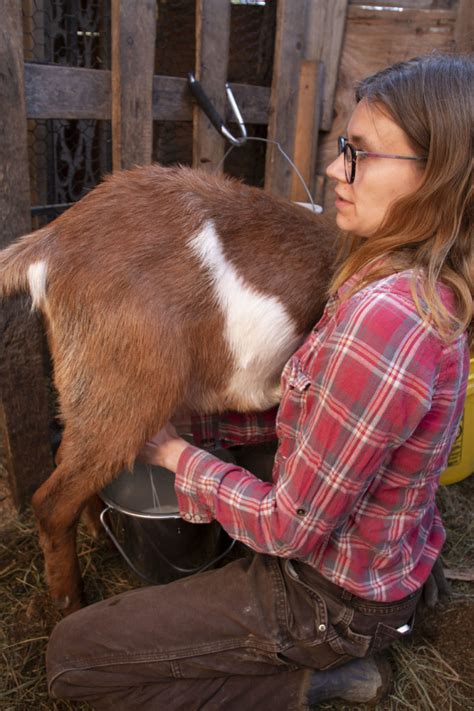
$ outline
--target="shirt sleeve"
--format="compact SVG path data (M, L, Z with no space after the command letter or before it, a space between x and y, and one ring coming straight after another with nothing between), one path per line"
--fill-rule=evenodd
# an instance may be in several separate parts
M423 322L407 299L385 293L373 293L362 298L357 294L340 306L321 333L316 332L287 364L282 382L284 392L277 420L279 443L273 474L273 483L265 483L237 466L220 462L209 454L192 447L184 451L178 464L176 488L180 510L187 520L206 521L216 518L232 537L239 539L257 551L285 557L305 558L322 547L330 534L350 516L356 501L362 496L393 451L412 434L429 410L440 357L441 345L431 328Z
M190 429L193 436L194 445L201 447L212 447L216 445L226 447L235 445L256 444L276 440L276 417L278 408L275 407L263 412L253 413L225 412L220 414L202 415L195 414L191 415Z

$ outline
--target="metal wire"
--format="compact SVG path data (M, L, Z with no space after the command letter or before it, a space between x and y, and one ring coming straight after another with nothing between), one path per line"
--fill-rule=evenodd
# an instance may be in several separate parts
M27 0L22 3L25 61L43 62L78 67L97 68L101 69L110 68L110 45L111 41L110 24L110 0L39 0Z
M247 141L260 141L264 143L275 145L283 156L288 162L297 175L308 197L313 212L318 212L317 207L311 195L311 193L301 173L295 164L281 146L279 142L274 140L265 138L248 136ZM216 168L216 172L219 171L227 157L237 146L231 145L226 152Z

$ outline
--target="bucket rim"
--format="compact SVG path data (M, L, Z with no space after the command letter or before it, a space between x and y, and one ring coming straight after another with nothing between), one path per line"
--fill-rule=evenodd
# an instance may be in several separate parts
M131 516L136 518L157 520L176 519L182 518L179 511L162 513L156 512L152 513L140 511L123 506L107 496L102 490L99 494L99 496L108 507L125 515Z

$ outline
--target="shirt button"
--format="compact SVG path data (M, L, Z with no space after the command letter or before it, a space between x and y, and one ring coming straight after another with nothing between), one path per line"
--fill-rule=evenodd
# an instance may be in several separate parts
M327 628L325 624L324 625L323 623L318 625L318 631L322 633L326 631Z
M306 510L302 508L298 508L296 512L298 516L302 516L306 515Z
M195 516L194 514L193 520L196 522L200 522L202 519L201 515L197 514Z
M185 513L183 518L187 521L191 521L192 519L192 515L189 513Z

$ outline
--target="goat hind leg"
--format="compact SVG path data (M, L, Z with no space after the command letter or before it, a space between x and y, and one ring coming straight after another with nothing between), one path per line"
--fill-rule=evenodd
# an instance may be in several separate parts
M90 535L96 540L101 537L103 529L100 523L100 515L104 505L100 497L94 494L86 503L82 511L81 520ZM62 448L63 450L63 443L61 442L57 450L55 457L55 463L57 467L61 464L63 457Z
M45 565L45 574L53 601L66 615L78 609L84 604L82 582L76 548L76 530L80 514L90 497L100 489L103 478L94 477L90 462L78 471L67 465L65 456L61 463L47 480L34 494L32 503L38 526L40 543L44 555Z

